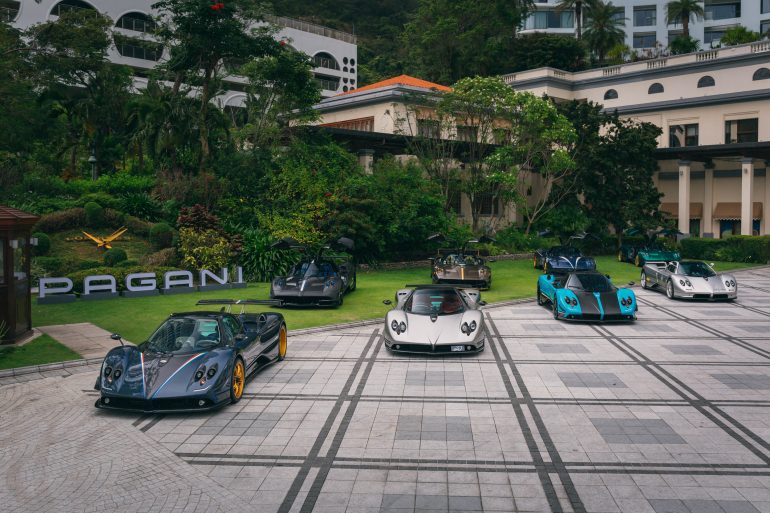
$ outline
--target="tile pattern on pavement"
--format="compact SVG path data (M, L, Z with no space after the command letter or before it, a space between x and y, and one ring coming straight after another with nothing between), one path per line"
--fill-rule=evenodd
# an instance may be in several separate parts
M670 301L661 293L636 289L640 305L638 323L613 325L569 324L552 321L549 310L527 303L486 309L489 343L484 353L450 358L391 355L385 350L378 327L362 326L292 335L287 360L264 370L248 383L243 401L214 413L182 415L143 415L107 413L93 409L95 366L0 379L0 511L253 511L275 513L449 512L454 511L638 513L770 513L770 280L770 268L736 272L742 287L738 302L713 304Z

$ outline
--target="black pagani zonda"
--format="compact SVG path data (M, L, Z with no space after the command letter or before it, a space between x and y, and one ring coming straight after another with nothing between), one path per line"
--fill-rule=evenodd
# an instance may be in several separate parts
M483 236L482 237L465 241L459 249L442 248L438 250L438 255L430 259L432 265L431 276L433 284L453 284L477 287L485 290L491 288L492 280L492 271L478 250L472 250L467 246L471 244L496 242L491 237ZM427 240L442 243L447 240L441 233L433 234ZM488 262L495 262L489 258Z
M343 305L344 295L355 290L357 285L356 266L354 259L349 254L341 253L353 251L354 245L353 240L343 237L331 245L326 245L315 251L307 246L289 238L282 239L272 246L277 249L287 249L299 251L303 256L289 271L287 275L276 277L271 281L270 298L280 301L282 306L326 306L337 307ZM329 249L335 250L339 253L327 253Z
M287 329L283 316L278 313L263 313L249 314L242 311L238 316L224 311L197 311L173 314L144 342L136 346L122 344L107 352L94 388L101 393L95 405L99 409L129 410L149 413L206 411L240 401L247 379L265 366L285 358L287 350ZM275 301L255 300L201 300L198 305L276 305ZM120 341L120 335L113 335L112 339Z

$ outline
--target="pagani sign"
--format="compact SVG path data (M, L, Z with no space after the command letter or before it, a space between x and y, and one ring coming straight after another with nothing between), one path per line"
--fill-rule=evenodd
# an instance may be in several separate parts
M163 294L176 294L246 287L241 267L236 267L234 273L223 267L218 274L208 270L200 270L196 278L192 271L178 270L165 272L159 281L154 272L139 272L126 275L123 292L119 294L117 280L113 275L105 274L88 276L83 279L83 292L78 296L81 300L109 299L120 296L127 297L139 297ZM39 284L38 304L51 304L73 302L78 297L73 293L74 285L70 278L61 277L57 278L41 278Z

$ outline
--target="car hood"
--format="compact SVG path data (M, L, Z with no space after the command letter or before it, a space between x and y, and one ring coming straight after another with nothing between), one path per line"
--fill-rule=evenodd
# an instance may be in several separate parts
M735 290L734 288L726 289L724 282L733 278L727 275L717 275L709 278L695 277L689 277L682 275L675 275L676 283L679 288L688 292L699 293L724 293ZM680 280L688 280L692 285L692 287L683 286L680 284Z
M204 391L225 377L230 348L221 348L209 351L175 355L165 355L154 353L144 353L134 346L127 346L112 349L105 358L101 370L101 390L106 393L128 397L147 399L170 397L177 397L191 393ZM214 367L218 370L214 377L202 384L193 378L197 370L203 369L207 370ZM110 381L104 377L105 367L111 367L113 376L116 369L121 369L121 377Z
M422 344L431 344L429 345L460 343L464 344L475 341L483 331L483 318L480 310L470 310L454 315L437 316L434 323L429 315L417 315L398 310L392 310L386 317L386 329L393 341L399 343ZM461 332L462 323L470 323L475 321L477 328L470 336ZM391 329L391 324L394 320L405 323L407 327L405 332L398 334Z
M596 270L596 265L595 260L591 257L582 256L578 257L571 257L562 256L558 257L549 257L547 260L550 268L562 270Z

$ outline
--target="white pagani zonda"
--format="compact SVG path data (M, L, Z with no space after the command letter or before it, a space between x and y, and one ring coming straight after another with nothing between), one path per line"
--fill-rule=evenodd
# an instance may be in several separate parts
M655 288L662 288L670 299L680 299L731 300L737 298L738 286L734 275L723 273L716 273L711 266L701 261L681 261L679 262L658 262L645 264L642 270L640 279L642 287L646 289Z
M436 355L454 353L471 353L483 351L486 333L483 314L479 308L487 303L480 300L480 290L458 288L445 285L416 285L396 292L396 306L386 315L384 333L386 347L392 351ZM385 304L392 304L391 300L385 300Z

